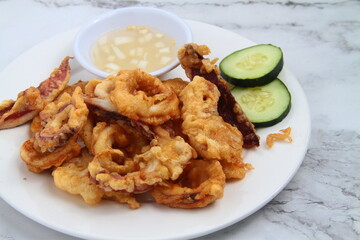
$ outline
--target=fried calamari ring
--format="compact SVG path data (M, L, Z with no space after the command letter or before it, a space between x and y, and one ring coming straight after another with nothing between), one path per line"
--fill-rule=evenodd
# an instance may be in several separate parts
M179 116L179 101L175 93L170 88L166 86L156 77L137 69L138 70L128 70L120 71L115 78L115 89L110 94L110 99L116 106L119 114L126 116L133 120L138 120L151 125L159 125L172 118L175 118Z
M109 187L106 180L104 180L104 176L109 177L109 176L117 178L117 176L121 176L138 170L138 164L135 163L131 157L140 151L149 142L132 128L121 121L117 121L117 124L109 124L105 122L99 122L93 130L92 137L92 144L91 148L95 156L93 160L88 167L91 175L105 191L112 191L113 189ZM144 186L139 186L133 191L137 192L141 192L145 190L147 186L143 185Z
M82 97L82 91L80 87L77 87L71 97L67 92L63 94L56 100L46 105L44 109L39 114L43 128L35 134L35 147L42 152L51 152L67 143L68 139L79 133L87 119L88 109Z
M28 140L24 143L20 149L20 155L23 161L26 163L29 170L36 173L39 173L54 166L60 166L64 162L73 158L79 155L81 147L76 141L75 135L73 138L69 139L67 143L63 146L59 148L52 152L43 153L36 150L34 146L35 138L33 137Z
M119 120L111 123L102 122L98 122L92 131L92 139L91 148L90 148L94 155L98 154L105 151L120 155L121 156L132 157L136 154L141 153L142 148L147 145L148 145L150 141L134 128L130 126L124 121Z
M108 192L113 191L121 191L126 189L124 188L116 187L116 183L124 181L126 175L132 172L136 172L138 167L132 159L123 157L113 153L109 152L101 152L95 156L93 160L89 164L88 169L91 177L92 177L99 187ZM126 192L136 193L140 193L147 189L149 185L142 184L135 187Z
M137 193L148 190L155 184L169 179L173 180L177 179L190 159L192 159L194 155L194 151L191 146L184 141L181 137L177 137L161 142L154 140L150 143L150 148L145 151L144 153L135 155L132 160L137 169L134 171L127 172L127 168L122 174L122 170L123 165L113 171L108 167L104 167L101 161L110 162L106 159L112 158L111 153L107 152L103 152L96 155L93 161L89 165L89 170L90 174L98 183L103 189L108 190L135 192ZM121 159L125 164L129 159L119 158L112 161L118 163Z
M162 204L175 208L202 208L223 197L223 193L225 185L225 176L222 170L221 164L215 160L192 160L190 164L185 168L183 173L176 182L169 181L158 185L150 191L156 202Z
M91 79L85 87L84 93L85 93L84 99L89 108L97 115L109 115L107 116L114 115L118 115L116 106L110 101L109 95L111 91L115 89L114 82L114 76L110 74L106 79L102 80L96 79ZM125 118L124 116L121 118Z
M106 192L103 190L92 181L88 173L88 164L92 161L93 157L86 149L83 149L81 156L72 159L68 161L61 166L55 169L52 173L56 187L72 194L80 195L87 204L92 205L98 204L103 198L114 200L120 203L127 203L130 208L135 209L140 207L140 204L136 200L130 193L116 192Z
M144 128L139 128L138 126L134 126L132 122L125 121L121 120L117 120L116 123L117 124L122 128L128 138L129 144L122 148L126 155L128 157L132 158L137 154L143 153L144 149L144 147L149 145L152 138L149 138L148 134L149 133L145 132ZM147 130L151 131L150 129Z
M120 126L116 124L109 124L109 125L105 122L100 122L94 127L93 132L92 141L92 145L91 149L94 155L98 154L102 152L110 152L118 155L122 157L124 156L123 152L117 148L123 147L129 144L129 140Z
M218 115L217 105L220 94L216 86L203 78L196 76L184 89L180 94L180 98L182 105L181 109L183 122L182 127L183 133L188 136L191 146L195 148L199 155L206 159L218 159L223 166L227 179L235 178L240 179L244 177L243 171L242 149L243 141L241 132L236 128L224 121L222 117Z
M111 75L109 75L106 79L102 80L96 79L92 79L86 84L84 92L86 96L92 98L94 97L102 99L109 99L109 93L115 88L114 83L115 76Z
M135 165L133 161L125 158L125 153L119 148L123 148L130 144L130 141L125 132L119 125L115 124L108 124L105 122L99 122L93 130L92 139L92 143L91 150L95 156L94 160L90 163L89 169L90 173L93 173L92 176L96 175L99 172L107 171L110 172L116 172L120 174L125 174L135 170Z

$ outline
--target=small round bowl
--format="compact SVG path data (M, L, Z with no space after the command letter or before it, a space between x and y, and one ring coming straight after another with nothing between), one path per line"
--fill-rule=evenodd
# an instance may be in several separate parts
M90 21L80 28L79 32L76 34L73 46L74 56L81 66L90 72L100 77L105 78L110 74L95 67L91 58L91 49L96 40L105 33L118 28L123 28L131 25L148 26L159 30L165 33L176 41L176 46L178 50L184 44L192 42L192 34L191 30L184 20L177 16L167 11L149 7L124 7L104 14ZM149 74L156 76L161 75L171 70L179 65L179 61L176 57L175 60L166 66Z

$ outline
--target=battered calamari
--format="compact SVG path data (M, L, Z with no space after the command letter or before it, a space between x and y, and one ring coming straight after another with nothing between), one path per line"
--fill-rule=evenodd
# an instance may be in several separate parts
M52 152L43 153L36 150L34 146L35 138L33 137L28 140L24 142L20 149L20 154L21 158L26 164L29 170L36 173L40 173L47 169L54 167L59 166L66 161L71 159L75 157L80 153L81 147L76 141L76 137L69 139L65 145L59 148Z
M232 95L228 85L225 80L221 78L218 68L215 64L216 60L211 61L210 59L202 57L210 53L210 49L205 45L198 45L194 43L183 45L178 52L178 57L181 65L191 81L196 76L200 76L216 85L221 94L218 103L218 111L220 116L227 122L239 129L243 136L243 147L248 148L259 147L259 138L256 134L255 128L243 112L241 108Z
M93 160L93 155L89 154L87 150L83 149L81 156L76 157L70 160L65 163L60 167L56 168L52 173L56 187L70 193L71 194L80 195L87 204L92 205L98 204L102 199L107 199L114 200L120 203L127 203L130 208L135 209L140 207L140 204L136 200L130 193L120 192L106 192L102 189L95 183L91 180L88 171L88 164Z
M0 129L12 128L23 124L34 118L43 108L45 104L53 101L64 89L67 85L70 79L70 69L69 60L72 57L66 57L58 68L54 69L49 78L40 83L40 84L37 88L31 87L19 93L16 101L10 100L6 100L0 103Z
M219 160L223 167L227 179L235 178L240 179L244 177L246 173L246 168L242 159L242 155L243 137L239 130L226 122L223 119L218 113L217 109L220 93L215 85L201 77L195 76L193 80L183 90L180 95L180 99L183 105L181 110L183 122L182 127L183 133L187 135L190 143L203 158L208 159L214 159Z
M158 185L150 191L156 202L175 208L201 208L206 206L223 197L223 193L225 185L225 177L220 164L217 160L192 160L190 164L185 168L183 173L178 180L173 182L167 181Z
M188 44L179 50L179 59L191 82L176 78L163 81L138 69L122 71L103 80L95 79L68 85L70 74L69 57L65 58L59 67L53 71L49 78L41 83L37 88L31 87L18 94L17 101L7 100L0 103L0 129L13 127L33 119L30 126L31 136L20 148L20 155L30 171L40 173L46 170L52 170L55 186L71 194L80 195L87 204L97 204L103 199L109 199L126 204L133 209L140 208L140 203L134 198L139 194L149 191L157 203L178 208L199 208L207 206L223 196L226 179L242 179L252 166L243 162L241 148L258 146L258 138L252 125L243 113L231 94L225 81L221 79L215 62L203 57L210 52L205 45ZM271 135L276 137L290 139L285 136Z
M42 127L40 131L35 134L35 147L42 152L51 152L60 147L66 144L68 139L78 134L86 122L88 113L88 109L82 97L82 91L80 87L77 87L73 92L72 96L67 93L63 93L57 100L46 105L44 109L39 114L40 121Z
M108 150L95 155L94 159L89 165L89 170L90 174L104 190L108 191L113 190L117 191L138 192L149 190L155 184L169 179L176 180L179 176L190 159L192 159L195 153L191 146L188 144L179 136L172 138L168 135L166 139L154 139L148 147L144 148L144 152L136 155L130 160L125 156L124 151L117 154L112 154ZM127 168L129 162L133 164L134 169Z
M99 117L121 120L128 122L131 126L136 128L140 131L149 139L153 139L155 136L146 124L141 121L134 119L129 118L118 111L117 105L110 100L110 95L115 89L115 82L118 78L110 74L106 79L102 80L94 79L90 80L85 87L85 93L84 100L88 107L91 112L95 115Z
M115 89L110 94L110 98L113 104L115 104L119 113L133 120L138 120L147 124L154 125L159 125L167 121L172 118L175 118L179 116L179 101L175 93L156 77L139 70L129 71L119 71L116 77L115 84Z

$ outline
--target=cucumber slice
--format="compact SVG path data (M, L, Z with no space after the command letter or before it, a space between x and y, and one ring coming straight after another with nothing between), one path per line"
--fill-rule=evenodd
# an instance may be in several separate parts
M242 109L251 122L253 123L255 127L268 127L274 125L279 122L283 120L288 114L290 110L291 106L291 95L284 83L280 79L276 79L271 82L265 85L256 87L248 88L236 87L233 89L231 91L236 100L240 105Z
M259 44L251 47L236 51L224 58L219 65L222 77L227 81L234 85L242 87L252 87L264 85L274 80L278 76L282 69L284 64L283 55L281 48L270 44Z

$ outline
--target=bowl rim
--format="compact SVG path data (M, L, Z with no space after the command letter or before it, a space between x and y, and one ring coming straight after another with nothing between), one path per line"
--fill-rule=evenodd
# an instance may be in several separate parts
M73 45L73 50L74 56L78 63L84 68L91 73L103 78L105 78L110 75L115 74L103 71L95 67L80 51L81 39L84 34L91 29L92 26L98 22L103 20L108 19L118 14L123 12L140 11L151 11L160 13L175 20L179 25L186 33L186 42L184 43L189 43L193 41L193 34L190 27L184 19L173 13L169 11L164 10L153 7L135 6L125 7L114 9L94 17L81 26L74 38ZM170 71L179 65L179 61L176 57L171 63L161 68L149 73L154 76L159 76L166 73Z

